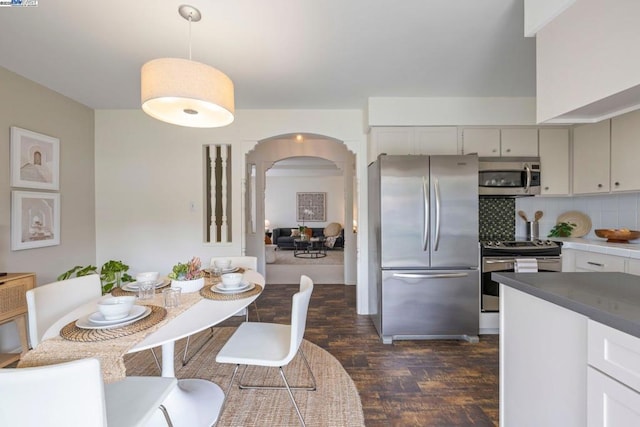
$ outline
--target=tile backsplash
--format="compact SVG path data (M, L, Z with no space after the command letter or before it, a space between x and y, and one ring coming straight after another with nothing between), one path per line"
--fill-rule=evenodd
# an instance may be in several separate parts
M513 213L516 236L521 237L525 236L525 225L523 220L516 216L515 211L523 210L530 219L536 210L541 210L544 214L539 224L540 238L546 237L551 229L556 223L557 217L566 211L579 211L589 216L592 223L591 231L584 237L590 239L601 239L595 236L594 230L604 228L628 228L634 230L638 230L640 226L639 209L640 203L640 193L624 193L603 195L564 197L528 197L515 199L515 209Z
M516 199L512 198L479 198L479 240L513 240L515 231L515 213Z

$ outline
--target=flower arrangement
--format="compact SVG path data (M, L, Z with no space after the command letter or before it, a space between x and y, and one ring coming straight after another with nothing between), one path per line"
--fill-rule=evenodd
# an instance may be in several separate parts
M173 266L172 271L168 275L169 278L175 280L180 280L185 281L198 279L204 276L204 272L201 268L201 262L199 257L193 257L189 262L185 263L179 263Z

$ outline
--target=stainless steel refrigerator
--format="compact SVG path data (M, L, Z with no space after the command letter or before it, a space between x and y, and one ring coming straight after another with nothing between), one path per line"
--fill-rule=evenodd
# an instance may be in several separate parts
M395 339L458 338L478 342L479 320L478 166L478 160L476 155L455 156L383 155L368 166L369 212L369 249L370 311L375 325L384 343L390 343Z

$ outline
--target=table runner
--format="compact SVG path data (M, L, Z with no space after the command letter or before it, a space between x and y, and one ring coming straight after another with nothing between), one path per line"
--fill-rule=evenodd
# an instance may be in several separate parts
M181 304L177 307L167 309L167 314L164 320L149 328L134 334L105 341L91 342L75 342L66 340L59 336L42 341L35 349L29 351L23 356L18 364L19 368L40 366L56 364L90 357L94 357L100 360L104 383L116 382L126 377L126 370L123 359L124 354L147 336L192 306L203 298L198 292L181 294ZM135 304L163 306L163 294L156 294L152 300L138 301ZM207 278L205 286L210 286L218 282L220 278Z

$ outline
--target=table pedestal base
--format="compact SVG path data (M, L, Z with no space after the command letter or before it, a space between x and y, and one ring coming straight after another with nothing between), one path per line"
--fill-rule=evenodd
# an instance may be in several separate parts
M219 416L221 407L224 400L224 393L218 385L210 381L199 379L183 379L178 381L178 385L171 393L163 403L168 412L175 427L208 427L213 425ZM161 411L157 410L153 417L147 425L148 426L166 427L167 423Z

